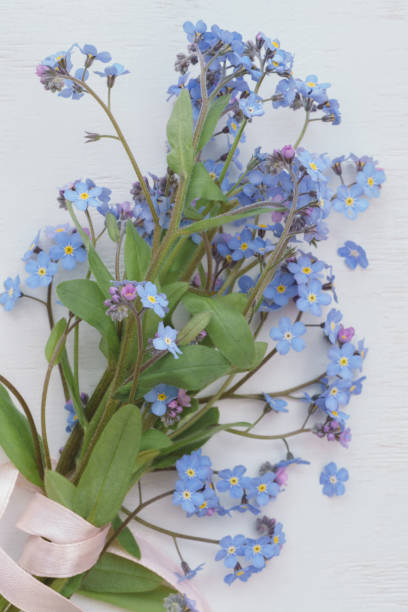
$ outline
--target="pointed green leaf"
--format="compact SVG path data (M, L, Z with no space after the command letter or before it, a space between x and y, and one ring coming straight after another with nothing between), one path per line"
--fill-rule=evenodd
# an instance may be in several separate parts
M115 356L119 348L119 342L115 326L113 322L106 314L106 309L104 305L105 297L95 282L87 279L77 279L60 283L57 288L57 293L59 298L66 307L79 317L94 327L106 338L111 356Z
M106 267L96 250L91 245L88 250L88 260L90 268L101 291L106 299L109 295L109 290L111 286L111 282L113 279L112 275Z
M195 222L179 230L179 235L182 236L189 235L193 233L198 233L230 223L237 220L266 213L271 212L272 208L271 206L249 205L236 210Z
M101 593L134 593L151 591L163 585L163 579L158 575L137 563L111 553L105 553L84 579L82 583L82 590L88 590Z
M210 338L215 345L225 358L229 360L231 364L239 368L246 369L250 367L253 361L255 353L254 339L250 328L244 316L239 311L224 303L222 299L202 297L195 294L189 293L182 300L184 305L191 314L195 314L204 311L208 311L212 313L211 319L207 327L207 331Z
M198 335L201 331L205 330L211 318L211 313L207 311L196 314L192 317L187 323L179 332L177 338L177 342L179 346L189 345Z
M137 559L141 559L141 552L139 547L131 531L128 527L123 528L117 537L117 540L126 551ZM115 517L112 522L112 528L116 531L120 528L123 522L119 517Z
M221 116L221 115L228 103L230 98L230 94L229 94L216 98L211 105L204 123L201 133L197 149L199 151L207 144L213 135L217 124Z
M167 125L167 136L169 144L171 150L167 157L169 167L177 174L181 177L186 178L191 171L194 163L193 147L192 143L193 133L193 123L192 106L190 96L187 90L183 89L174 103L173 110Z
M140 388L138 391L140 396L144 394L157 384L165 383L189 390L199 390L227 373L229 366L227 361L220 352L204 346L197 345L185 346L181 355L176 359L171 355L165 356L155 363L142 374L140 380Z
M194 199L199 198L205 200L225 201L225 197L223 193L216 183L212 180L203 164L199 162L195 164L189 184L185 202L188 204ZM194 226L203 222L199 221L193 224Z
M140 281L144 280L146 272L149 266L151 259L151 249L145 240L140 235L137 231L132 222L128 219L126 226L126 236L124 250L126 277L129 280Z
M118 513L124 498L128 491L133 470L139 450L142 426L140 412L137 406L129 404L121 407L112 417L103 431L93 450L87 465L78 484L75 499L75 510L96 526L102 526L111 521Z
M75 485L61 474L50 470L46 470L44 483L46 492L48 497L69 509L74 510L74 498L76 493L76 489Z
M61 318L54 326L47 341L45 349L45 354L48 362L50 362L58 343L66 330L67 322L65 318ZM65 348L65 342L62 342L57 355L53 362L55 365L58 364L62 356L62 354Z
M166 434L158 430L154 429L150 429L143 433L140 446L140 451L148 450L153 449L159 449L164 448L171 445L171 442Z
M118 222L115 216L111 213L107 213L105 217L105 223L109 237L114 242L118 242L120 238L120 231L118 226Z
M38 486L42 486L42 481L40 477L35 459L34 445L29 425L26 418L15 406L4 386L0 384L0 444L6 454L10 460L26 479Z
M79 591L80 594L87 597L109 603L121 609L128 610L132 612L164 612L163 600L176 591L167 587L160 587L150 592L142 593L97 593L90 591Z

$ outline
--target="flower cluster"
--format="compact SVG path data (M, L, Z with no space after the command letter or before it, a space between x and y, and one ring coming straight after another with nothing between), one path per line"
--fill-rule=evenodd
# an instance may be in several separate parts
M125 495L137 481L141 500L132 517L147 505L169 495L169 491L146 500L143 481L145 473L178 471L171 500L190 517L236 517L244 513L256 517L254 537L228 534L219 541L199 536L201 540L220 546L215 558L227 567L226 584L247 580L279 555L286 540L282 524L262 511L283 492L289 481L289 466L309 464L290 449L297 435L334 441L346 448L351 440L349 405L353 396L361 394L365 377L361 374L367 349L339 310L333 267L316 254L317 246L329 237L329 225L344 214L343 225L369 210L371 200L379 197L386 175L371 156L332 157L302 148L303 135L316 122L338 126L341 120L338 100L329 95L330 84L311 72L304 80L294 75L294 58L278 41L260 32L248 42L238 33L200 22L183 24L188 48L176 56L177 82L168 87L168 97L176 102L167 127L168 155L160 176L142 171L111 109L112 90L118 78L130 72L90 43L47 56L36 69L43 86L63 98L78 100L89 93L111 121L114 134L85 133L89 144L113 137L123 146L135 172L128 201L116 202L110 189L84 177L58 188L57 202L72 221L39 231L22 256L26 278L19 270L5 280L0 302L8 312L24 297L45 305L52 330L46 348L48 371L42 397L40 438L33 418L24 421L33 439L29 470L37 487L53 469L47 435L47 387L52 369L58 365L65 401L68 439L57 466L58 485L71 492L72 482L62 480L68 475L78 486L83 504L93 508L91 514L84 510L83 518L107 525L111 522L122 545L134 555L135 547L130 531L115 527ZM287 451L281 461L267 456L255 475L248 475L244 462L217 470L201 447L221 430L226 436L283 442ZM296 142L270 151L244 151L245 132L258 117L282 107L305 111L304 125ZM311 367L323 360L325 370L307 380L296 378L288 389L265 387L252 394L241 388L254 374L292 351L309 357L315 333L323 338L321 354L310 358ZM98 347L108 363L99 382L89 396L82 394L80 332L87 323L100 335ZM177 540L194 537L141 521L173 536L183 572L176 574L188 592L170 593L162 603L168 612L198 612L187 584L204 566L190 567L183 557ZM319 477L325 496L342 496L349 473L330 461ZM368 267L367 254L359 244L347 239L337 252L350 269ZM243 398L248 405L250 422L228 422L228 416L220 417L223 401ZM104 489L116 492L111 504L84 486L94 478L104 479ZM282 427L294 401L300 414L298 429ZM82 277L64 281L53 291L58 270ZM46 288L46 296L27 295L21 280L31 289ZM104 239L113 251L105 261L99 248ZM106 472L101 457L105 449L111 463ZM272 340L272 347L258 339L261 331ZM93 89L93 74L107 97ZM267 432L277 418L280 434ZM5 386L18 398L13 385L2 375ZM54 305L65 313L54 317ZM22 440L18 430L11 439Z

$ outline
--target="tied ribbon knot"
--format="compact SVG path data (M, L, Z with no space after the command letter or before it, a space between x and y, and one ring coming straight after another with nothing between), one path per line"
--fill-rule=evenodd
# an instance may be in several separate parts
M18 564L0 547L0 593L10 602L25 612L83 612L81 608L37 580L32 576L60 578L70 577L84 572L92 568L97 561L105 544L110 525L98 528L67 508L41 494L36 487L26 481L11 463L0 465L0 520L5 512L15 487L19 485L37 491L17 523L17 527L29 535ZM148 542L138 536L138 544L141 551L141 559L136 562L159 575L176 590L180 590L175 576L178 566L161 554ZM182 590L190 598L195 601L200 612L211 612L207 604L193 584L187 582ZM115 545L108 547L110 552L135 562L134 557Z

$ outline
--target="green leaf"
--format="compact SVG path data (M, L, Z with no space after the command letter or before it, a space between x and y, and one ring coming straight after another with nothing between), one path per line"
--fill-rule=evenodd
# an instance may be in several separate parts
M189 287L189 283L181 281L174 282L163 285L162 290L165 294L168 300L168 306L170 315L174 310L182 298L184 294L188 291Z
M10 460L26 479L38 486L42 486L42 481L40 477L35 459L35 454L34 445L30 428L26 417L16 408L4 386L0 384L0 444L6 454Z
M138 594L132 593L123 593L119 594L109 593L97 593L89 591L78 591L81 595L109 603L123 609L133 612L164 612L163 600L171 594L177 592L167 587L161 587L150 592Z
M207 327L209 337L225 358L229 360L232 365L244 369L249 368L254 358L255 350L253 335L245 318L238 310L232 308L221 299L217 298L208 298L189 293L182 300L185 306L190 313L195 314L204 311L208 311L212 313L211 319Z
M217 299L230 308L239 310L239 312L243 313L247 305L248 297L244 294L234 292L226 295L220 296Z
M130 554L139 560L141 557L141 552L139 547L132 533L128 527L124 527L116 538L123 548ZM112 528L116 531L120 528L123 522L119 517L115 517L115 518L112 522Z
M99 560L82 582L82 590L91 591L101 593L136 593L150 591L154 590L163 584L163 580L161 577L137 563L111 553L105 553Z
M206 425L202 424L203 429L198 429L189 435L185 435L185 431L181 437L174 441L171 447L162 450L160 455L154 462L154 468L159 469L166 467L172 466L181 455L187 454L202 446L213 436L217 433L233 427L248 427L252 424L245 422L230 423L210 426L210 424ZM214 412L210 418L214 418L218 415ZM193 424L195 427L199 420Z
M109 522L118 514L123 500L128 490L133 470L139 450L142 426L140 412L136 406L130 404L121 407L112 417L103 431L93 450L87 465L78 484L75 499L75 510L96 526L102 526Z
M226 374L229 368L229 364L219 351L206 347L198 345L191 345L183 348L183 352L177 360L171 355L166 356L155 363L142 374L140 380L140 384L139 395L143 395L157 384L164 383L171 384L189 390L199 390L215 380Z
M189 204L193 199L198 198L206 200L225 201L225 197L223 193L216 183L212 180L203 164L199 162L195 164L189 184L186 199L186 203ZM203 221L198 221L187 228L195 226L198 224L203 223ZM198 230L193 230L193 232L184 232L184 234L193 233Z
M124 250L125 270L127 280L141 281L144 280L146 272L149 266L151 259L151 249L145 240L140 235L137 231L132 222L128 219L126 226L126 236Z
M220 97L216 98L210 107L205 120L201 133L197 149L199 151L207 144L213 135L216 126L221 116L221 115L228 103L230 98L230 94L227 94Z
M67 322L65 318L61 318L54 326L47 341L45 349L45 354L48 362L50 362L58 343L63 335L65 331L67 326ZM58 364L62 356L62 354L65 348L65 341L61 343L57 357L53 360L54 365Z
M161 449L170 446L171 442L166 434L158 430L154 429L150 429L143 433L141 438L140 451L148 450L153 449Z
M212 316L210 312L206 311L197 314L192 317L187 323L179 332L177 338L177 342L179 346L189 345L198 335L202 331L206 329L210 320Z
M170 168L181 177L186 178L191 171L194 163L193 144L192 145L193 131L193 123L192 106L190 96L187 90L182 90L175 102L173 108L170 118L167 125L167 137L171 150L167 157L167 161Z
M105 299L109 296L109 290L111 286L111 282L113 279L112 275L106 267L96 250L91 245L88 250L88 260L90 268L100 289L103 294Z
M236 210L195 222L179 230L177 235L184 236L194 233L198 233L230 223L237 220L252 216L260 215L261 214L271 212L272 208L271 206L260 206L255 204L243 207Z
M109 237L114 242L118 242L120 238L120 231L118 227L118 223L116 217L111 213L107 213L105 217L105 223Z
M59 298L66 307L79 317L94 327L106 338L111 356L117 355L119 347L119 342L115 326L113 322L106 314L106 309L104 305L105 297L95 282L87 279L77 279L60 283L57 288L57 293Z
M76 488L74 484L62 475L54 471L46 470L44 483L46 492L48 497L71 510L74 510L74 499L76 492Z
M191 239L188 239L182 247L178 253L169 269L166 273L165 278L161 278L162 282L169 283L173 282L182 277L185 270L190 263L196 252L198 245L194 243Z

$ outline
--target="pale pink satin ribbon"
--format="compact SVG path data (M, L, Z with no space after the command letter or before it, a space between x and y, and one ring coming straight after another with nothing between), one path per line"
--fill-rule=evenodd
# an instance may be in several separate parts
M35 579L32 575L47 577L68 577L84 572L95 564L105 543L109 527L97 528L68 509L36 492L17 524L18 528L30 534L18 565L0 547L0 592L6 599L25 612L82 612L81 608ZM206 602L191 582L178 583L174 572L179 571L178 566L161 554L148 542L138 536L137 539L142 555L139 563L157 573L176 589L186 593L189 598L195 600L199 612L211 612ZM0 465L0 520L5 511L15 486L21 484L33 488L19 473L11 463ZM117 546L111 546L108 551L133 561L133 557Z

